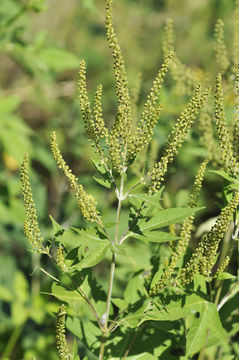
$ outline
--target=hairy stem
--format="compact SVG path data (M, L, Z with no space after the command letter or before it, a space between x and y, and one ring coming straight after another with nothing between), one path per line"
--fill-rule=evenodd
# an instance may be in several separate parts
M99 360L103 360L106 341L107 335L109 331L108 327L108 323L111 301L112 293L114 277L116 260L116 254L114 253L113 252L112 257L110 270L109 281L108 290L106 304L106 310L102 320L103 320L103 328L101 342L100 352L99 356ZM121 212L122 202L124 198L123 196L124 186L124 177L125 173L121 173L120 190L116 189L116 193L118 197L118 203L116 219L115 232L115 236L113 242L113 244L118 244L119 234L120 216Z
M105 316L104 328L107 329L108 325L108 321L110 308L112 292L114 276L115 267L116 257L116 256L113 252L112 257L111 266L110 270L109 283L107 297L106 307Z

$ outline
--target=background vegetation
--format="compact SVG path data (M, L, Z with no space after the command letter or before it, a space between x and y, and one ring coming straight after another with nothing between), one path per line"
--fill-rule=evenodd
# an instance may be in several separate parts
M32 161L31 176L34 196L43 234L50 239L53 235L49 213L64 227L75 226L84 226L84 221L79 214L77 203L68 195L66 181L58 172L49 150L49 134L52 129L57 129L58 137L64 157L81 179L82 185L87 184L87 191L95 196L100 206L107 203L108 218L112 222L110 207L114 206L115 199L93 181L94 169L88 158L92 151L86 138L77 95L77 74L81 58L86 60L89 91L93 95L98 83L102 83L104 87L103 107L109 126L115 114L116 101L112 71L112 58L105 39L104 18L105 0L99 0L13 0L1 0L0 6L0 229L0 355L13 360L25 359L56 359L55 336L55 314L57 307L56 300L49 296L51 279L41 272L39 255L32 253L23 235L24 207L20 193L19 168L25 152L29 153ZM142 75L142 88L139 101L144 98L163 59L164 26L168 18L173 18L175 26L175 40L177 55L183 63L192 68L198 79L204 78L213 83L219 68L215 61L214 42L214 27L217 19L222 18L225 23L225 39L228 44L229 58L233 55L230 47L232 31L231 19L234 6L233 0L180 0L123 0L115 2L115 20L119 42L122 48L131 88L140 71ZM205 152L196 129L190 136L167 175L164 199L166 206L184 206L188 199L190 185ZM168 81L161 94L163 109L159 125L155 133L155 141L159 147L164 144L172 122L183 108L188 99L187 95L170 90L172 79ZM208 207L199 222L209 221L215 216L215 204L218 200L217 193L221 191L222 183L216 175L207 173L200 202ZM127 269L126 265L122 270L116 283L115 293L116 297L126 285ZM139 244L132 255L132 262L142 264L142 249ZM231 115L234 96L230 90L226 98L227 115ZM104 288L105 284L105 269L102 265L95 269ZM230 272L236 275L237 259L231 262ZM46 261L45 269L54 276L55 270Z

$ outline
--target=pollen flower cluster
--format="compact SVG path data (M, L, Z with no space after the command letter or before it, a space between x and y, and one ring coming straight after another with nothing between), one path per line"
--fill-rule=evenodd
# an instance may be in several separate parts
M233 149L229 133L226 126L226 122L224 108L224 101L223 96L222 81L221 74L218 74L216 79L215 98L215 118L217 129L219 139L219 143L221 151L221 160L224 170L233 176L235 174L236 164L236 160L233 153Z
M63 304L58 308L56 327L56 338L57 350L59 358L59 360L70 360L71 358L66 340L65 333L65 321L66 309L64 304Z
M21 187L24 201L26 218L24 225L24 232L26 237L32 246L33 250L34 250L40 253L45 253L46 251L43 245L44 240L41 234L39 227L38 222L35 205L33 200L32 193L28 173L28 154L25 154L23 162L21 166L21 181L22 185Z
M51 148L53 155L54 159L55 159L59 169L61 169L65 175L68 181L70 186L75 193L75 197L77 198L78 202L82 215L86 221L91 222L100 222L99 213L96 207L96 201L92 195L86 193L82 185L78 185L78 179L72 172L72 171L66 163L62 156L57 144L56 137L56 133L52 131L51 136Z
M223 238L226 230L228 227L231 220L232 215L236 209L239 203L239 192L236 192L233 198L228 204L221 212L216 222L212 227L209 232L205 235L192 255L191 259L187 263L185 267L180 272L178 278L183 284L187 284L191 282L197 272L209 278L212 274L212 269L215 264L216 257L218 248L220 242Z
M172 131L169 136L165 147L163 155L160 161L156 163L152 170L149 174L152 180L152 184L149 190L150 193L154 193L159 190L165 174L167 170L169 163L173 161L174 156L178 153L178 149L182 146L182 144L186 137L190 129L196 114L198 113L202 105L206 99L210 91L210 88L208 88L202 93L202 86L198 85L193 96L190 101L181 115L177 120L174 126Z

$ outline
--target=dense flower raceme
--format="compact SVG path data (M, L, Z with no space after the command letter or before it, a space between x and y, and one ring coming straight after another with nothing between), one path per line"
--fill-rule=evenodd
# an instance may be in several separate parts
M22 192L24 201L26 218L24 225L24 232L26 237L34 250L40 253L47 252L43 245L44 240L41 233L39 228L35 205L33 199L28 173L28 154L25 154L23 162L21 168L21 174Z
M75 196L77 198L78 202L82 215L86 221L91 222L95 222L100 223L100 219L98 210L96 208L96 201L92 195L86 193L82 185L78 185L78 179L72 172L72 171L66 163L62 156L57 144L56 139L56 133L52 131L51 138L51 149L55 160L56 160L58 167L62 170L66 177L72 190L74 190Z
M63 304L58 308L56 327L56 340L57 350L59 358L59 360L69 360L73 358L70 354L66 340L65 333L65 322L66 308L64 304Z

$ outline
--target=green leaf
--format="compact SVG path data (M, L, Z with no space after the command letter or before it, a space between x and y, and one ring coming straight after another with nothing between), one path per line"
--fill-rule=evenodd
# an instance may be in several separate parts
M53 235L54 237L58 237L58 236L63 234L65 230L61 225L56 222L54 218L50 215L49 216L53 226Z
M202 293L207 294L207 287L206 283L205 278L204 276L200 274L196 274L193 280L194 290L196 293L198 292Z
M217 344L218 343L223 343L227 341L226 333L222 326L215 304L209 303L205 303L200 305L195 313L194 319L189 329L186 340L186 355L190 357L199 352L201 348Z
M79 247L82 243L82 239L76 232L71 229L67 229L69 230L65 230L62 234L58 233L57 239L55 239L58 243L63 245L65 249L69 252L74 249ZM56 229L57 231L57 227L56 225Z
M79 59L73 54L65 50L56 48L48 48L44 47L37 55L38 61L42 62L46 65L52 70L58 72L80 67L79 66Z
M78 354L78 347L76 338L74 338L74 341L72 349L71 354L73 358L73 360L80 360Z
M200 208L177 208L165 209L158 212L156 216L155 216L151 219L147 221L144 219L140 219L137 224L137 225L142 233L143 233L150 230L160 228L167 226L171 224L182 222L185 218L202 209L204 208L202 207ZM135 229L130 229L133 230Z
M233 275L227 272L223 272L215 279L219 280L236 279L236 276Z
M112 298L112 303L118 307L120 311L124 310L127 306L128 304L124 299L116 298Z
M143 352L143 353L130 356L127 356L126 360L156 360L159 358L149 353ZM113 357L113 358L110 359L113 360L119 360L118 356L117 358Z
M180 237L161 231L147 231L143 233L143 235L136 233L132 233L132 237L142 240L146 242L152 242L159 243L173 241L178 240Z
M91 351L94 351L99 349L100 345L100 341L102 333L98 326L93 323L93 322L88 320L87 318L82 321L78 318L77 317L71 318L72 317L67 317L66 324L66 326L69 330L73 334L84 343L87 348ZM93 359L97 360L99 358L92 354L89 359Z
M162 207L159 201L161 198L161 196L156 198L155 197L153 194L152 196L145 194L139 193L133 194L135 193L131 193L128 197L128 198L133 205L135 204L134 199L137 199L142 201L140 202L145 202L149 205L151 205L160 209L162 209Z
M111 183L109 180L105 180L101 178L95 177L93 177L94 180L104 187L108 188L109 189L110 189L112 184Z
M174 321L194 316L193 323L191 323L187 337L187 341L186 345L187 351L187 355L191 356L199 351L204 346L210 346L221 342L221 343L226 341L226 333L223 328L215 305L209 302L202 297L195 294L187 295L178 295L174 289L175 295L170 295L165 292L158 295L151 303L145 316L138 326L147 320L162 321ZM208 342L205 342L206 338Z
M59 236L58 235L57 241L63 245L67 250L68 251L70 251L83 245L87 245L84 243L89 240L96 241L101 241L101 238L105 239L106 237L105 235L99 232L97 228L93 228L93 227L85 229L79 229L72 227L71 229L65 230L63 234Z
M106 239L106 237L103 233L99 232L97 228L80 229L73 227L72 228L73 230L79 234L82 239L94 240L99 241L102 239Z
M106 170L104 165L102 163L99 158L95 158L91 157L91 162L92 160L94 167L102 174L100 175L105 175L107 172L107 170Z
M69 290L67 289L62 285L56 282L53 282L52 287L52 295L58 299L67 303L71 309L75 311L77 313L79 313L80 309L81 309L82 305L85 301L81 295L80 294L80 293L75 290Z
M84 268L87 268L92 267L99 263L105 257L106 253L110 246L108 240L98 240L100 241L92 240L88 240L84 241L83 239L81 246L78 251L78 255L80 262L76 265L74 267L75 269L80 270Z
M232 183L234 184L230 184L229 187L230 189L239 191L239 183Z
M131 328L136 328L140 323L145 314L147 306L150 301L149 297L148 299L142 298L142 301L139 299L137 303L131 305L129 308L125 317L119 320L119 324L121 324L121 323Z
M195 294L189 295L184 295L178 294L173 295L169 295L165 294L159 294L158 297L153 300L151 309L149 309L142 322L147 320L162 321L174 321L185 318L190 315L191 315L200 310L202 306L208 303L205 299ZM166 301L167 306L163 305Z
M127 303L127 304L131 304L135 302L145 295L146 289L145 291L144 284L144 280L142 276L142 272L137 272L127 283L127 285L124 294L124 298Z
M222 170L210 170L208 171L216 174L222 177L230 182L235 182L235 178L231 177L229 174Z

